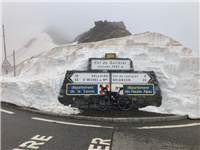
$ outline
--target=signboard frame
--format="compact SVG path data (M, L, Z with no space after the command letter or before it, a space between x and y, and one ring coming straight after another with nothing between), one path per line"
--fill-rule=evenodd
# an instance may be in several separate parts
M88 74L86 73L91 74L89 73L93 74L91 73L98 74L108 74L108 81L106 82L98 81L100 82L94 82L94 84L97 83L105 83L103 84L107 83L110 84L110 73L108 72L104 72L90 71L79 71L74 70L70 71L67 71L66 75L67 83L72 83L77 84L75 83L80 84L80 83L87 84L93 84L93 82L73 82L72 78L70 78L74 75L72 74L78 73L76 74L80 73L81 75L81 73Z
M158 85L158 82L156 78L156 74L152 71L134 71L132 59L128 58L110 58L117 56L113 53L107 53L104 58L89 58L88 66L86 70L67 70L63 84L61 88L60 93L58 100L63 104L69 105L70 103L74 107L85 107L90 108L88 107L94 108L94 100L97 96L102 94L102 90L99 86L108 87L108 91L114 91L116 86L119 87L123 87L128 91L121 90L120 95L124 95L130 97L136 97L136 99L134 98L136 106L139 108L151 105L159 107L161 105L162 97L162 92ZM115 65L119 64L120 67L124 65L125 70L119 69L113 70L109 68L114 64ZM146 77L134 76L136 74L140 74L147 75L151 78L146 78L147 82L140 82ZM98 62L96 62L96 69L91 68L92 60L101 60ZM107 61L108 67L100 66L98 68L98 63L103 65L104 60ZM112 73L117 73L115 77L117 82L112 82ZM108 76L94 76L102 73L108 73ZM128 63L122 62L124 60L128 60L130 63L130 67ZM111 63L107 60L113 61L115 63ZM77 73L86 73L84 74L80 75ZM74 82L78 76L78 81ZM134 77L128 75L133 74ZM128 87L128 85L132 85L132 87ZM76 78L74 74L78 75ZM122 79L127 79L129 80L120 80ZM83 88L79 86L84 85ZM121 60L120 62L115 60ZM88 73L94 73L91 75ZM134 78L132 81L130 78ZM77 85L77 87L71 87ZM143 88L142 85L146 85ZM138 96L139 100L136 100ZM106 55L111 55L107 57ZM138 78L140 81L137 81ZM123 74L120 76L118 75ZM131 81L131 82L126 81Z
M138 72L134 71L118 72L114 71L116 72L110 71L112 72L94 71L80 71L70 70L72 71L67 71L66 76L65 82L66 84L66 95L77 95L75 96L82 95L90 95L88 94L67 94L67 86L68 84L79 85L94 85L105 84L109 84L110 88L109 91L113 91L112 86L117 85L121 85L121 87L124 87L124 85L154 85L151 83L154 78L148 73L146 72ZM120 81L121 82L117 82L117 83L112 81L112 74L128 74L126 75L133 74L144 74L149 75L150 80L146 82L148 83L136 83L124 82L124 83ZM88 82L90 81L82 82L73 82L73 79L71 78L75 73L79 74L80 73L87 74L93 73L98 75L102 74L106 74L109 76L107 77L108 81L106 82L99 81L97 82ZM124 90L120 92L120 95L154 95L155 93L154 86L153 89L154 94L124 94ZM99 94L101 93L97 92L97 94L89 94L92 95L101 95ZM98 85L98 90L99 92L99 87Z
M133 71L133 63L131 59L127 58L113 58L115 59L111 58L109 59L103 58L89 58L89 70L92 71L106 70L109 71L117 71L121 70L126 71ZM108 60L113 61L124 61L128 60L130 64L129 69L125 69L121 68L113 69L107 68L101 69L103 68L97 69L93 69L92 66L92 61L95 61L93 60L102 61L110 61Z
M124 84L128 83L137 84L137 83L137 82L131 81L132 80L130 79L130 81L114 81L113 82L113 78L114 80L113 75L117 75L117 74L119 75L117 76L116 79L118 78L119 78L118 76L125 76L123 75L132 76L130 75L135 76L141 75L135 80L140 80L138 79L142 80L140 83L139 81L138 84L146 84L151 82L154 78L155 77L152 77L149 73L141 72L143 73L135 72L111 72L110 76L111 78L111 83L114 84ZM123 80L127 80L129 79L123 78L122 78ZM141 76L144 75L146 76L142 78ZM132 77L127 77L130 78ZM148 82L147 80L148 78Z
M153 94L124 94L125 92L124 93L125 88L123 91L123 95L130 95L135 96L133 95L146 96L151 96L155 95L155 93L154 84L124 84L123 85L124 88L124 85L140 85L138 86L143 85L152 85L153 86L152 90L153 88Z

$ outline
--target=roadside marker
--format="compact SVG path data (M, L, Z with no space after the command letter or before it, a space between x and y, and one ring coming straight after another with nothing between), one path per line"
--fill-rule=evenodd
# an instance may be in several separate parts
M2 67L10 67L11 65L6 58L2 64Z
M10 114L14 114L14 112L9 111L1 109L0 110L0 111L6 113Z

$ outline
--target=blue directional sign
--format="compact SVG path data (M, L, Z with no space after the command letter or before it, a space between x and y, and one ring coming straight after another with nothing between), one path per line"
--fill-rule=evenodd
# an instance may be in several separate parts
M134 84L136 85L130 84L124 84L123 86L124 88L123 93L127 95L154 95L154 85L152 84Z
M66 94L69 95L97 95L98 93L98 84L67 84L66 87Z

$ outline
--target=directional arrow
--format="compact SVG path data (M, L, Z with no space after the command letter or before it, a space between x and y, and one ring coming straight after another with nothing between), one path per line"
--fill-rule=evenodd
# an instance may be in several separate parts
M67 74L67 79L72 83L74 82L71 80L71 76L74 74L72 73L68 75Z
M151 73L148 73L148 75L150 78L151 79L147 82L150 83L154 80L154 77L149 74Z
M153 80L153 77L146 73L112 73L112 78L111 82L114 83L148 83Z
M72 82L73 83L108 83L110 82L109 77L109 73L89 73L85 72L83 73L77 72L75 72L73 73L68 76L67 75L68 80Z

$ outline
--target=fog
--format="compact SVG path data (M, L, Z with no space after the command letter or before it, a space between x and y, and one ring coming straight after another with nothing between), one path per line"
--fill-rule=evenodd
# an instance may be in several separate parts
M6 42L7 55L11 55L13 50L17 50L23 47L30 39L50 26L65 39L71 41L77 36L93 27L94 27L94 21L102 20L113 21L123 21L127 29L133 34L149 31L156 32L166 35L178 41L183 45L191 49L199 54L199 2L2 2L2 22L5 26ZM3 57L4 61L4 53L2 51Z

